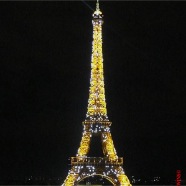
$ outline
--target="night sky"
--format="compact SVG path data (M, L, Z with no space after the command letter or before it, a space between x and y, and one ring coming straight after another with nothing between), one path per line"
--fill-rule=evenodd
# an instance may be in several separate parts
M0 2L0 77L1 81L0 102L0 172L1 178L27 176L65 177L68 170L68 158L76 155L82 135L82 122L85 118L88 99L90 72L90 67L92 36L92 12L91 8L95 9L95 2L91 1L63 1L59 2ZM178 168L182 170L182 178L186 177L186 61L186 2L168 2L101 1L100 7L104 15L103 36L103 50L106 97L109 119L113 122L111 129L114 142L118 155L124 157L124 169L129 177L133 175L139 177L161 176L174 179Z

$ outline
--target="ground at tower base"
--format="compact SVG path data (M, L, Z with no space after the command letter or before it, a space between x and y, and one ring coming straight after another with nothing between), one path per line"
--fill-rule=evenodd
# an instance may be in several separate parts
M50 177L36 176L38 177L31 176L27 176L23 178L9 178L5 179L0 178L0 185L4 185L2 186L9 185L25 185L23 186L30 185L35 185L39 186L40 185L45 186L43 185L50 186L60 186L62 181L65 179L61 177ZM163 178L163 176L158 176L146 177L132 176L131 177L129 176L130 181L131 179L131 183L133 186L138 185L142 185L140 186L146 185L144 186L157 185L172 185L176 186L176 181L174 177L170 178ZM110 184L111 185L107 180L103 179L102 180L100 176L100 180L93 179L95 180L93 182L89 182L92 180L85 180L78 185L80 186L87 185L96 186L100 185L99 186L103 185L105 186ZM186 179L182 179L184 180L181 180L181 186L186 186ZM97 183L94 182L97 181Z

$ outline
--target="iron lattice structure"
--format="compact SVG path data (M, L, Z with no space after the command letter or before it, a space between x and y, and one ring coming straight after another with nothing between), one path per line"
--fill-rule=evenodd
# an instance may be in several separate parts
M131 186L129 180L125 174L123 168L123 158L117 156L116 150L115 150L110 130L111 123L108 118L105 97L103 66L102 40L102 31L103 17L102 13L99 8L99 3L97 0L96 10L93 14L93 21L92 19L93 27L93 39L92 48L91 71L91 75L90 84L88 105L86 117L85 121L83 123L83 132L82 137L78 151L76 157L71 157L71 168L62 186L71 186L76 185L82 180L88 177L96 175L100 175L108 180L114 185ZM88 155L91 139L95 135L100 135L101 137L103 153L103 157L88 157Z

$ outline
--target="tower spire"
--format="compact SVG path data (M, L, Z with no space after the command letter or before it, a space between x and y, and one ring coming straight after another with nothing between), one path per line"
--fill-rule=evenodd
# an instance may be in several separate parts
M99 10L99 0L97 0L96 6L96 10Z
M93 15L93 18L95 14L96 15L99 16L97 15L103 16L101 10L100 12L99 4L99 0L97 0L96 5L96 9Z

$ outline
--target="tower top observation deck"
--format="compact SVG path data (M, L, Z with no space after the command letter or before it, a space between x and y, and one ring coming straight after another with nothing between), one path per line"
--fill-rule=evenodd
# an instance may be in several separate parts
M103 17L101 10L100 12L99 4L99 1L97 0L96 7L96 9L93 14L93 18L98 18L96 17L101 18Z

